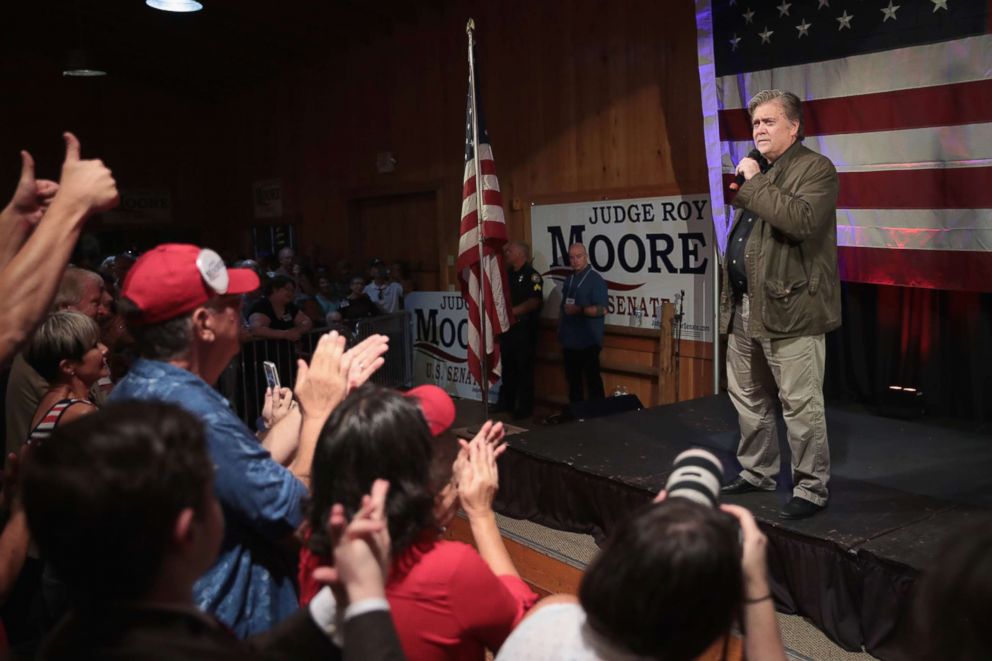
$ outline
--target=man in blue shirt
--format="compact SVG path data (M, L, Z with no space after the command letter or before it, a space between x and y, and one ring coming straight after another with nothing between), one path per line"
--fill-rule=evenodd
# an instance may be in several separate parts
M215 466L215 491L225 514L226 528L217 563L194 585L194 598L198 607L215 615L241 637L267 630L298 609L292 536L303 517L302 504L317 436L330 411L345 394L349 373L333 388L308 388L301 392L301 383L309 377L308 385L321 384L328 366L317 358L325 345L335 344L339 361L344 342L334 336L322 338L309 369L303 363L296 386L303 418L296 417L295 444L272 446L272 453L261 444L212 385L239 351L242 295L259 287L259 277L249 269L227 269L216 252L190 245L164 244L141 256L124 282L122 305L141 357L113 392L112 400L140 399L172 402L192 413L204 423L210 456ZM364 355L368 373L382 363L378 356Z
M563 283L562 300L559 319L558 337L563 349L563 359L569 390L569 402L605 399L604 387L600 372L599 355L602 349L608 300L608 290L605 280L590 266L586 249L582 244L576 243L569 247L569 260L573 271Z

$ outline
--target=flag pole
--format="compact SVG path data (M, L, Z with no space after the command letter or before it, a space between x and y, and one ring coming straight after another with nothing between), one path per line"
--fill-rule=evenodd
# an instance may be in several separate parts
M483 200L483 181L481 175L479 144L474 55L474 21L471 17L466 24L468 44L468 53L471 113L476 191L477 225L479 260L479 330L480 385L483 407L483 422L489 418L488 396L489 386L486 322L488 318L487 314L484 261Z
M722 270L721 261L721 255L718 243L714 238L713 245L712 285L713 305L711 322L713 335L712 344L713 359L712 372L713 385L712 390L715 395L720 394L720 373L721 369L720 352L720 305L721 295L720 290Z

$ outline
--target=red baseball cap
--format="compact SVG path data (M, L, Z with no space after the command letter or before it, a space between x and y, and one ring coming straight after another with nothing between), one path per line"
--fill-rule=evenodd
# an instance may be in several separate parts
M444 390L437 386L428 384L419 386L408 391L403 395L416 401L419 406L433 436L437 437L452 426L455 418L455 407L451 398Z
M219 255L215 251L188 244L162 244L142 255L131 268L123 283L122 296L132 301L141 311L140 324L153 324L169 320L190 312L216 296L249 293L260 286L259 276L251 269L228 269Z

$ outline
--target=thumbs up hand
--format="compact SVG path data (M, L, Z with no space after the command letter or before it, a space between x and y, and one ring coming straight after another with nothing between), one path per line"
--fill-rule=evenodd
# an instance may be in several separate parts
M100 159L86 160L80 159L80 142L70 131L62 135L66 145L65 158L59 185L60 189L55 199L79 208L85 215L106 211L116 206L119 201L119 194L111 172Z
M26 151L21 151L22 165L21 173L15 193L8 206L9 210L24 220L29 227L33 228L41 219L59 188L58 183L47 180L39 180L35 178L35 165L32 156Z

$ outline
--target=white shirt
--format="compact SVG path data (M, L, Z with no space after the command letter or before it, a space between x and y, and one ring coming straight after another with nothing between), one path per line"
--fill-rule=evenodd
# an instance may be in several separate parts
M618 649L590 628L586 622L586 616L580 604L551 604L541 607L521 623L505 641L496 657L496 661L640 661L644 658Z
M365 286L364 293L386 313L394 313L399 311L403 293L402 285L397 282L387 282L380 286L373 282Z

